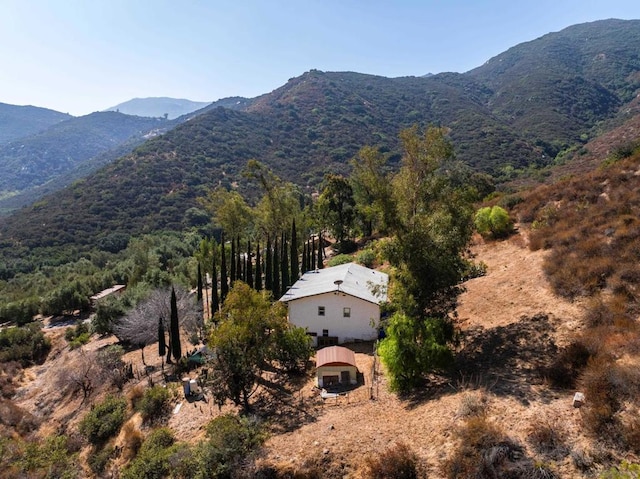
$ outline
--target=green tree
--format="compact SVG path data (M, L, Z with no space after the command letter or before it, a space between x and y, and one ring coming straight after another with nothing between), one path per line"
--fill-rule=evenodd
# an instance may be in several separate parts
M265 259L265 290L272 292L273 290L273 258L271 240L270 235L267 234L266 244Z
M176 294L174 289L172 286L171 297L171 301L170 324L171 346L171 351L173 356L176 361L182 357L181 351L181 347L178 312Z
M232 238L244 234L249 228L253 220L252 210L247 204L242 196L236 191L228 191L223 188L217 188L206 197L199 200L205 209L212 215L214 222L218 225Z
M289 261L290 250L288 252L286 236L283 230L281 237L281 270L282 280L281 282L282 288L281 292L284 293L291 284L289 274L290 272L288 259Z
M200 305L203 299L203 285L201 267L200 262L198 262L197 269L197 300Z
M392 385L397 390L405 391L419 383L427 372L441 369L452 356L449 347L455 332L447 316L455 307L460 283L466 264L463 254L472 233L472 201L476 196L475 189L467 186L456 175L459 170L447 168L453 160L453 147L447 139L445 129L430 127L422 134L415 127L404 131L400 135L404 150L401 169L393 179L394 222L391 229L392 237L385 245L384 252L393 267L392 290L393 306L399 312L389 323L387 337L380 343L380 356L389 369Z
M321 213L326 225L338 243L340 244L351 235L354 222L355 206L355 202L353 196L353 191L349 182L346 178L340 175L328 174L325 177L322 187L322 191L318 200L318 208Z
M298 244L296 226L295 218L293 218L292 223L291 232L290 255L290 280L291 284L295 283L299 278L299 273L300 269L299 267L298 248Z
M219 309L220 300L218 292L217 260L216 262L218 247L214 241L213 245L212 264L212 280L211 303L211 317L212 319Z
M221 406L228 399L246 410L250 410L250 399L255 391L257 383L265 367L273 356L273 336L286 326L286 311L281 303L271 303L266 295L250 288L244 283L238 281L231 290L222 308L218 327L211 332L210 345L217 353L211 364L210 386L217 403Z
M166 352L166 339L165 335L164 322L162 318L159 318L158 323L158 355L164 359Z
M245 266L246 274L246 281L249 286L256 289L253 276L253 269L252 254L251 243L249 239L247 243L246 268Z
M307 364L313 352L313 348L309 337L304 328L289 325L278 331L275 338L274 358L285 371L291 373L301 373L305 371Z
M228 293L229 283L228 284L227 266L226 257L224 235L224 231L221 235L221 243L220 247L221 253L221 260L220 291L220 302L224 303L225 300Z
M272 264L272 290L274 299L279 299L281 292L281 285L280 280L281 276L280 271L281 266L280 257L280 250L278 242L278 237L276 234L274 242Z
M452 361L452 354L447 344L451 331L452 325L442 318L425 318L417 320L402 313L395 313L390 320L386 329L386 337L380 344L378 352L390 376L390 388L395 391L406 392L419 385L425 372L443 369Z
M255 285L254 289L260 292L263 288L262 277L262 270L261 257L260 244L261 243L257 242L256 249L256 257L255 280Z
M375 228L379 228L383 233L387 232L389 227L394 221L394 204L391 184L386 164L387 160L379 150L370 146L365 146L358 153L354 159L350 162L352 170L349 180L353 190L356 213L362 225L363 233L368 236L372 234Z
M254 210L258 230L265 234L275 235L288 228L292 217L297 217L300 213L301 194L294 184L283 181L266 166L255 160L250 160L243 172L246 177L257 182L262 189L263 195Z

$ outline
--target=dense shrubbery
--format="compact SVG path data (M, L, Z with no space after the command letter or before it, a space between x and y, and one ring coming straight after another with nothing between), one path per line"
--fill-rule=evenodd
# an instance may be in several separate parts
M0 363L11 361L19 361L25 366L44 359L50 348L50 340L43 335L41 323L34 323L25 326L8 328L0 330Z
M74 327L69 327L65 332L65 338L69 343L70 348L73 349L77 348L89 342L90 338L89 326L85 322L80 322Z
M101 403L94 405L80 423L79 428L80 432L93 444L100 444L116 434L120 429L125 419L127 404L125 399L112 396L107 396Z
M224 415L212 420L206 427L206 438L193 446L176 442L172 432L166 428L155 429L144 441L136 456L122 472L122 479L146 477L194 477L205 479L220 479L234 477L242 477L241 472L247 459L262 443L265 437L260 427L252 420L231 415Z
M144 393L140 399L136 403L136 409L141 413L143 420L152 422L161 419L169 412L170 404L170 393L168 389L161 386L157 385L144 391Z
M78 444L68 437L63 435L53 435L43 440L30 442L12 438L0 438L0 465L3 477L55 478L64 479L73 479L83 477L82 470L78 462Z

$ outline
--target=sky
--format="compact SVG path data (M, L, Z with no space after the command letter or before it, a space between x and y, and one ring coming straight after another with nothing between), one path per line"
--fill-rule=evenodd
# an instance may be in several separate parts
M326 71L351 71L392 77L469 71L513 46L575 24L610 18L640 19L639 0L332 0L0 0L0 102L49 108L77 116L103 110L133 98L164 96L210 102L230 96L254 97L269 92L311 69Z

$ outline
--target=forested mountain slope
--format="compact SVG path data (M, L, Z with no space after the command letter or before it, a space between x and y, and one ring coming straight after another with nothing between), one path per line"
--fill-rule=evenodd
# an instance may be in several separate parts
M142 232L189 227L186 211L197 206L196 198L218 185L249 191L254 187L240 174L248 159L256 158L285 180L298 184L304 191L313 191L327 172L348 173L348 161L363 145L372 145L389 154L391 166L397 160L398 132L407 126L437 124L448 128L459 159L478 171L488 172L503 180L515 169L545 167L554 163L556 153L579 147L607 126L622 122L638 110L629 109L630 101L640 89L640 21L607 20L572 27L515 47L466 74L446 73L424 77L387 78L355 73L326 73L314 70L292 79L275 91L252 100L228 98L224 109L212 104L176 128L139 146L134 152L59 193L49 197L5 220L0 230L2 246L34 247L73 244L90 249L100 238L123 231L134 236Z
M0 103L0 146L13 140L34 134L47 128L59 122L72 118L71 115L44 108L29 106L20 106Z

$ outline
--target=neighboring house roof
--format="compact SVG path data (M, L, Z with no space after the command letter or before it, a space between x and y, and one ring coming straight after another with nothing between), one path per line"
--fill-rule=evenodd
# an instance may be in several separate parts
M114 285L113 287L109 288L106 289L90 297L91 302L92 301L97 301L106 297L110 295L121 291L125 289L127 285Z
M356 366L355 355L353 351L347 348L339 346L333 346L329 347L326 347L317 351L316 356L316 368L331 365L345 365Z
M341 292L364 300L372 303L379 304L387 299L387 294L388 275L384 273L353 263L348 263L342 265L306 272L279 300L285 302L330 292Z

